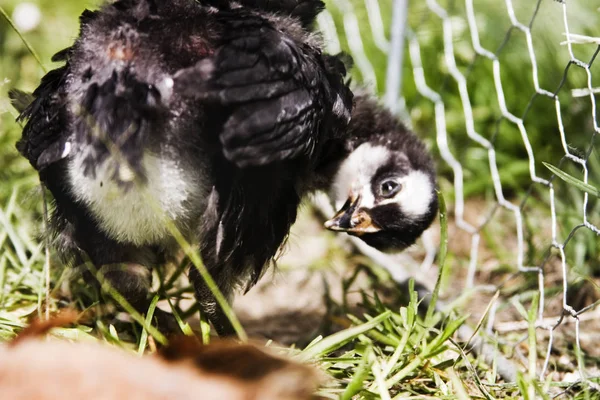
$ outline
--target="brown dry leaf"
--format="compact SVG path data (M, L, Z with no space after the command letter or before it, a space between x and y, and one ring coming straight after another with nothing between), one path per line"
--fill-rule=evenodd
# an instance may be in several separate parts
M48 333L52 328L63 327L67 325L75 323L79 318L78 313L72 310L63 310L47 320L43 320L36 318L31 321L30 325L23 329L9 344L11 347L19 344L24 340L42 336Z
M175 365L191 365L198 370L199 374L215 376L230 379L232 383L243 388L249 398L264 399L311 399L321 379L315 370L308 366L293 362L271 353L266 349L250 344L241 344L231 340L217 340L208 345L201 344L196 338L182 336L170 340L170 345L160 351L162 357Z
M220 341L204 346L193 337L172 338L170 346L161 350L161 356L148 356L140 357L118 348L99 343L71 343L55 340L39 340L39 336L45 333L51 328L74 322L74 315L66 314L50 320L35 322L14 341L10 345L0 346L0 392L3 398L14 400L36 399L47 400L60 398L67 400L84 398L90 400L128 399L133 400L185 399L272 400L280 399L299 400L312 399L314 391L318 388L320 377L313 368L270 354L256 346L228 341Z

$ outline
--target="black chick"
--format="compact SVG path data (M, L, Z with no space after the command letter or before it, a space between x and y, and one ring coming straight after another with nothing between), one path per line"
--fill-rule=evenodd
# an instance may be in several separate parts
M431 224L437 213L438 206L434 163L424 144L386 109L378 105L373 99L363 95L356 97L350 125L343 140L337 141L340 149L337 156L342 158L329 167L333 171L328 187L329 196L339 212L324 224L329 230L345 232L358 237L370 245L382 251L400 251L413 244Z
M250 287L270 263L289 232L302 197L313 190L328 190L341 212L325 226L356 235L377 248L398 251L413 243L432 220L437 209L433 164L423 145L390 114L365 95L357 98L351 125L347 127L353 97L344 82L345 68L340 58L323 55L308 28L323 5L320 1L283 0L277 1L246 0L241 2L176 0L165 5L147 0L121 0L96 12L85 12L81 19L81 34L74 46L56 55L67 64L47 74L34 94L35 100L21 115L29 120L17 148L28 158L56 199L52 220L58 251L73 265L90 261L135 308L145 312L152 268L175 256L179 249L169 230L170 221L191 242L199 246L202 260L227 297L238 287ZM190 272L200 306L221 334L233 331L194 267ZM167 330L175 328L171 318L158 310L159 325Z
M118 291L137 309L145 312L152 268L175 256L179 249L168 226L173 226L190 242L199 245L202 260L226 296L230 296L236 286L251 286L270 263L289 232L302 197L308 189L327 142L339 136L349 121L353 96L344 81L345 67L338 57L322 55L319 44L306 29L323 5L320 0L228 2L121 0L93 12L85 11L81 17L81 34L72 46L53 57L66 65L48 73L34 93L35 99L19 117L28 120L17 147L36 169L55 199L52 223L57 250L71 265L91 262ZM195 268L189 271L201 306L220 333L231 333L230 326ZM169 317L160 312L157 317L166 330L174 328Z

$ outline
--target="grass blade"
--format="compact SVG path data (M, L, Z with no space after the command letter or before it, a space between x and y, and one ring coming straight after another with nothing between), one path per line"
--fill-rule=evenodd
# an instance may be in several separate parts
M448 247L448 226L446 205L442 193L438 191L439 214L440 224L440 247L438 259L439 268L438 277L432 294L430 303L429 303L425 319L426 323L431 323L433 315L434 314L441 284L445 270L445 263Z
M354 338L373 329L378 325L390 317L392 313L388 310L374 318L370 321L361 325L349 328L331 335L316 343L304 349L299 355L299 359L302 361L307 361L316 357L327 354L339 348Z
M600 197L600 189L597 188L574 177L554 166L543 161L544 166L545 166L555 175L564 181L580 190L588 193L596 197Z
M367 347L362 358L360 363L357 368L350 382L340 397L340 400L350 400L355 395L359 393L364 387L364 382L367 376L372 363L371 355L372 351L372 347Z
M159 295L155 295L149 307L145 320L147 326L151 326L152 319L159 299ZM148 331L144 328L143 328L138 348L138 354L143 355L147 343L148 337Z
M47 73L47 70L42 63L39 57L33 48L21 33L12 20L6 12L2 6L0 6L0 13L19 37L30 53L35 59L40 66L44 73Z

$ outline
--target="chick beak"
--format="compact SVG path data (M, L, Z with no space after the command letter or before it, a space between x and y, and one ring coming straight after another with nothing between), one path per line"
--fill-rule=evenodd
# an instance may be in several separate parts
M366 210L360 208L361 196L351 196L333 218L325 222L324 227L330 230L335 231L347 232L354 235L359 236L365 233L374 233L379 231L382 229L374 223Z

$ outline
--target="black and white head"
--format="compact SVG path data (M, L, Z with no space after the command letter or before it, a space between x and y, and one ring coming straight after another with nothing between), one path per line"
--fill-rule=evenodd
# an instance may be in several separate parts
M367 97L356 97L356 103L348 133L350 146L348 155L340 164L330 188L330 196L338 212L324 224L329 230L345 232L358 237L375 248L385 251L400 251L413 244L430 225L436 216L438 207L434 164L425 146L415 135L410 132L390 113Z

